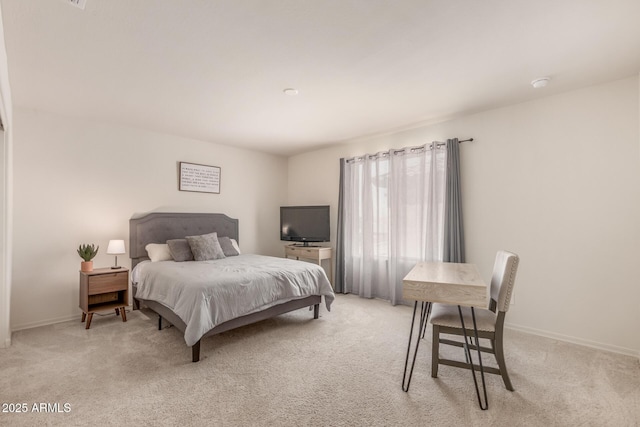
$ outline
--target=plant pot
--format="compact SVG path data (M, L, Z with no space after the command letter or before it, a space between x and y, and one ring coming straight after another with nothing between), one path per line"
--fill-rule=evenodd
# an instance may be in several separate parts
M82 262L81 263L81 271L84 272L92 272L93 270L93 261L84 261Z

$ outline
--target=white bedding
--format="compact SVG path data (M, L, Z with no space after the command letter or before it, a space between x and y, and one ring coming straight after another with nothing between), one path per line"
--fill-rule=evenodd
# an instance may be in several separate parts
M132 281L137 284L137 298L157 301L173 310L186 324L185 339L188 346L194 345L207 331L224 322L292 300L314 295L324 295L327 311L335 297L334 293L323 269L318 265L289 259L247 254L208 261L179 262L171 261L152 262L146 261L137 265L132 272Z

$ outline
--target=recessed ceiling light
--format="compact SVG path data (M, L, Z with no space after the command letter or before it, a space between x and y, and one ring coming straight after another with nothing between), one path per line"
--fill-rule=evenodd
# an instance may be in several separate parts
M287 88L283 90L284 94L291 96L294 96L299 94L299 92L297 89L291 88Z
M86 0L66 0L66 2L80 9L84 10L86 5Z
M550 79L549 77L543 77L535 79L531 82L531 84L535 89L540 88L546 87Z

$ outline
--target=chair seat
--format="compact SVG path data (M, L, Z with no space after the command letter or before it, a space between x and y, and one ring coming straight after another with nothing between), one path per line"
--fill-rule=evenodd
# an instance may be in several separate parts
M434 303L432 307L430 319L431 324L439 326L457 328L461 329L461 324L458 310L458 306L444 304ZM495 332L496 315L491 310L475 308L475 314L476 322L478 331ZM466 329L473 330L473 321L471 315L471 309L468 307L462 307L462 311Z

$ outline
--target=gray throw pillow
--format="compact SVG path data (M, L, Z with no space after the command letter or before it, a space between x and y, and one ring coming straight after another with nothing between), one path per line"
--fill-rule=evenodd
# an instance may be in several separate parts
M179 262L184 261L193 261L194 259L190 246L186 239L173 239L171 240L167 240L167 244L172 257L174 260Z
M226 257L235 256L239 255L238 251L235 249L229 237L218 237L218 240L221 247L225 256Z
M189 244L195 260L200 261L213 260L225 258L225 256L217 237L217 232L212 233L199 236L187 236L186 239Z

